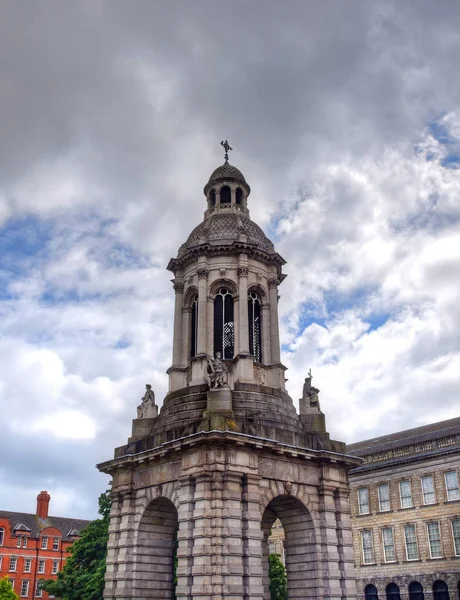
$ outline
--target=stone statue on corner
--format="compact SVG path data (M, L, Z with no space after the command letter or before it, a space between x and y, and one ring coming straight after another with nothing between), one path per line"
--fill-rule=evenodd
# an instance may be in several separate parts
M301 414L308 412L321 412L319 401L319 390L311 385L312 379L311 371L309 371L308 375L304 382L302 396L300 400L300 410Z
M155 403L155 394L151 388L151 384L146 384L146 391L144 395L141 400L141 404L137 408L137 418L155 418L158 413L158 408Z
M211 389L216 389L226 387L228 387L228 368L224 361L221 358L221 353L217 351L215 359L208 357L208 368L207 368L209 379L209 384Z

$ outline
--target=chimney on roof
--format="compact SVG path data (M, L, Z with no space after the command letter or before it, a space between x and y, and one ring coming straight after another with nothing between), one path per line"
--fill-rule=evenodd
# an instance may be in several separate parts
M36 515L42 519L46 520L48 516L48 512L50 499L50 496L47 491L41 491L37 497L37 506Z

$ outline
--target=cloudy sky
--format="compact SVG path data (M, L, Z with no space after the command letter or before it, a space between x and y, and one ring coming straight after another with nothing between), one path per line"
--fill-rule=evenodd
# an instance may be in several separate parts
M280 303L283 350L292 398L298 399L306 372L311 366L332 437L349 442L460 415L460 77L460 4L457 0L436 2L293 0L175 0L168 2L100 0L22 2L3 0L0 10L0 396L2 427L0 439L0 508L33 512L37 493L44 488L52 494L51 514L90 518L96 515L96 499L108 481L93 465L113 457L113 448L126 442L146 382L151 382L160 405L168 384L165 372L171 361L173 291L165 265L201 218L206 204L201 190L213 169L224 161L219 140L227 138L234 149L230 161L242 170L251 186L250 214L271 237L287 263Z

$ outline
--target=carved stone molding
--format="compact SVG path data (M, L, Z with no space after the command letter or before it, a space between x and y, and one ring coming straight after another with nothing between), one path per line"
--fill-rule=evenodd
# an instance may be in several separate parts
M249 271L248 267L241 267L241 266L237 268L237 271L238 277L248 277Z
M173 281L173 288L176 294L179 293L183 293L184 289L185 286L183 282L177 281Z
M209 270L206 268L208 267L199 267L197 270L197 272L199 279L206 279L208 278Z
M161 496L163 492L163 488L162 484L158 484L155 488L155 493L156 497L160 497Z
M283 483L284 487L284 490L286 494L290 495L292 491L292 482L288 481L287 481Z
M270 278L272 279L268 279L268 285L269 289L277 288L277 287L279 284L279 280L276 278Z
M254 373L254 378L256 382L260 385L264 385L266 380L265 370L256 364L253 365Z

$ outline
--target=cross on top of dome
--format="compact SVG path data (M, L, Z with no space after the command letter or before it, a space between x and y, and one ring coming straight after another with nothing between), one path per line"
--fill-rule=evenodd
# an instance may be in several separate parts
M233 151L233 148L230 147L227 140L224 141L226 142L222 141L221 140L221 144L224 148L225 152L224 159L225 157L225 162L228 163L228 152L229 150Z

